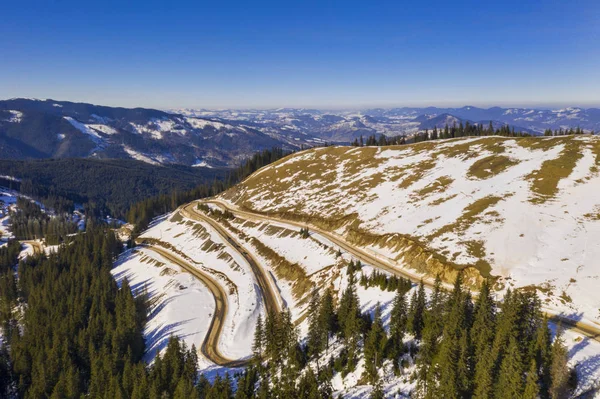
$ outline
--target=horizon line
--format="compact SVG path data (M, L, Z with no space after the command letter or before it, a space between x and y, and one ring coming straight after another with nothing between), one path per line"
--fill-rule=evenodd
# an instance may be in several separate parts
M552 110L574 108L591 109L600 108L600 102L523 102L514 101L516 102L501 101L497 103L491 102L482 103L477 101L470 103L464 103L452 102L442 103L435 101L430 103L421 101L412 105L402 104L369 104L340 106L332 105L327 106L321 105L274 105L264 106L234 105L224 106L220 105L204 106L165 106L161 107L147 106L142 105L138 106L129 106L113 104L109 105L91 100L72 100L54 99L49 97L45 98L25 97L13 97L0 100L1 101L23 100L38 101L47 101L64 102L86 104L116 108L126 108L130 109L141 108L152 109L166 111L188 110L201 111L225 111L229 110L246 111L265 111L283 109L293 109L297 110L308 109L312 109L320 111L358 111L372 109L383 109L388 110L400 108L451 108L458 109L471 107L483 109L500 108L530 108L542 110Z

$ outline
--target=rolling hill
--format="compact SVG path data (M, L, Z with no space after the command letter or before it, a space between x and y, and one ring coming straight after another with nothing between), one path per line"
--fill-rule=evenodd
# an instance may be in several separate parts
M552 336L562 322L569 363L579 380L574 395L597 393L600 370L600 314L600 299L596 287L600 272L595 260L600 248L594 238L600 229L600 199L595 188L600 178L600 141L596 136L580 135L549 138L515 138L491 137L442 140L399 146L375 147L324 147L298 152L262 168L237 185L215 197L189 203L158 219L136 240L139 246L123 254L112 271L118 281L126 278L137 287L149 286L153 297L151 312L154 316L145 335L155 355L171 333L201 348L200 362L203 373L247 365L251 358L251 333L260 321L283 309L297 328L300 343L309 347L314 297L329 292L340 310L350 289L355 293L361 313L369 326L380 310L382 327L391 334L398 291L404 295L406 309L412 309L422 288L430 306L435 300L435 275L443 277L442 286L451 290L459 269L476 298L484 276L491 278L494 298L506 300L508 287L525 297L536 291L541 301L522 307L551 317ZM368 398L374 386L365 378L368 336L361 344L365 351L354 368L343 369L347 341L337 335L313 367L333 367L329 383L336 397ZM403 366L398 373L388 359L378 371L386 397L409 397L417 388L418 357L410 350L402 355ZM424 343L412 333L404 338L405 349ZM190 303L203 303L191 314ZM450 321L452 312L441 311ZM207 279L212 283L196 284Z
M484 277L494 277L497 289L524 287L537 288L547 305L576 318L586 318L600 324L600 296L595 294L600 271L595 260L600 253L600 244L593 238L600 230L600 198L596 188L600 182L600 139L594 136L565 136L554 138L506 138L494 137L439 141L392 147L332 147L309 150L292 155L260 170L236 187L221 195L220 199L240 209L315 226L336 234L347 242L424 276L434 276L440 272L446 281L452 281L457 270L464 270L469 281L475 285Z

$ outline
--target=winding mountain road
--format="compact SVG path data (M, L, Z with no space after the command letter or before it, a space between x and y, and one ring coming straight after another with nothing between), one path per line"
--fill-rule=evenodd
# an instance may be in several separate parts
M207 216L197 209L197 202L193 202L183 206L180 210L183 216L193 220L205 222L211 226L221 237L224 241L244 258L250 266L255 276L260 288L262 296L265 302L266 309L269 314L278 313L283 309L285 303L282 298L274 283L265 270L260 265L260 264L242 244L225 229L214 220Z
M249 220L281 223L295 226L301 228L309 227L312 230L320 234L342 249L346 251L362 262L394 274L395 275L407 278L416 283L418 283L423 280L424 285L433 289L434 279L430 278L423 278L404 269L400 269L391 262L348 244L345 240L336 234L326 231L315 226L256 213L242 210L218 199L213 198L205 201L207 203L211 203ZM560 323L562 327L581 334L600 343L600 325L591 322L574 320L563 315L555 313L547 309L542 309L549 320L556 323ZM451 285L445 283L445 288L451 288Z
M229 367L233 368L247 366L248 360L235 360L229 359L221 354L218 345L221 334L228 309L227 295L221 285L208 275L171 252L165 249L149 243L142 238L136 240L137 245L146 249L154 252L173 263L179 266L184 270L202 282L210 291L215 301L215 310L205 338L200 349L202 354L208 359L220 366Z
M166 249L153 244L150 240L145 240L139 237L135 242L140 246L156 253L180 267L202 282L210 291L215 301L215 311L205 338L200 347L202 354L208 359L218 365L226 367L242 367L248 364L248 360L233 360L226 357L220 352L218 345L228 309L227 295L222 286L210 276L177 255ZM269 276L254 257L242 246L240 242L215 221L197 210L197 201L182 206L178 210L183 217L209 224L230 247L244 258L250 266L259 286L268 313L280 312L284 306L284 302Z

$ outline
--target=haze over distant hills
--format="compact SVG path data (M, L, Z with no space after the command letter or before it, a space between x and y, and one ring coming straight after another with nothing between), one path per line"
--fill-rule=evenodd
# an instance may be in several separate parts
M177 163L203 167L230 167L236 165L256 151L273 147L292 149L329 143L348 143L361 136L381 135L392 136L404 135L409 136L419 131L464 123L488 125L491 121L495 128L507 125L532 134L541 134L547 129L580 127L586 131L600 131L600 109L567 108L558 110L494 107L487 109L468 106L460 108L376 108L359 111L332 111L309 109L284 108L268 110L204 110L182 109L166 111L141 108L130 109L54 100L11 99L0 101L0 158L25 159L79 157L136 159L155 164Z
M388 136L407 135L427 129L442 128L446 125L465 123L488 125L491 121L496 128L507 124L517 130L534 134L541 134L547 129L563 129L580 127L587 131L600 131L600 109L593 108L587 109L572 107L554 110L530 108L509 108L493 107L488 109L469 106L459 108L442 108L434 107L416 108L412 107L392 108L374 108L355 111L335 111L295 108L284 108L268 110L201 110L179 109L172 112L201 117L214 117L251 123L258 128L276 131L293 131L311 134L329 141L350 141L361 135L384 134Z
M141 160L150 163L177 163L196 166L213 167L237 166L241 161L257 151L273 147L296 148L302 145L313 145L322 142L314 138L292 132L286 133L268 134L240 121L228 121L217 118L200 118L169 113L159 110L139 108L130 109L100 106L90 104L48 100L13 99L0 102L0 159L85 157L104 158L128 158Z

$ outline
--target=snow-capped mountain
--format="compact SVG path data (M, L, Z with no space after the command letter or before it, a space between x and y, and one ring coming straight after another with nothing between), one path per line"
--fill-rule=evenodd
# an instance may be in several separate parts
M256 127L238 120L230 121L215 117L205 118L187 115L167 113L159 110L138 108L132 109L98 106L90 104L48 100L13 99L0 102L0 157L16 159L25 158L74 157L131 158L153 163L176 163L208 167L234 166L257 151L273 147L298 148L303 145L317 145L322 141L308 135L266 130L262 131Z
M508 125L516 130L533 134L541 134L547 129L555 130L580 127L586 131L600 131L600 109L569 108L557 110L551 110L527 108L506 108L494 107L487 109L469 106L458 108L439 108L435 107L417 108L378 108L355 111L331 111L307 109L239 110L195 110L187 109L173 111L181 114L212 118L216 117L252 123L255 127L276 131L298 132L316 136L328 141L349 142L360 136L366 136L383 134L387 136L410 135L426 129L443 129L446 124L451 127L455 123L482 124L487 127L491 121L495 128Z
M296 149L321 145L325 143L349 143L360 137L411 135L424 130L469 123L487 125L491 122L495 128L508 125L518 131L541 135L546 129L574 128L579 127L587 131L600 131L600 109L569 108L558 110L547 110L495 107L487 109L468 106L460 108L414 108L368 109L360 111L333 111L297 108L285 108L266 110L203 110L183 109L168 111L139 108L130 109L51 100L13 99L0 102L0 158L13 159L67 157L132 158L151 163L177 163L202 167L221 167L234 166L258 150L274 147Z

